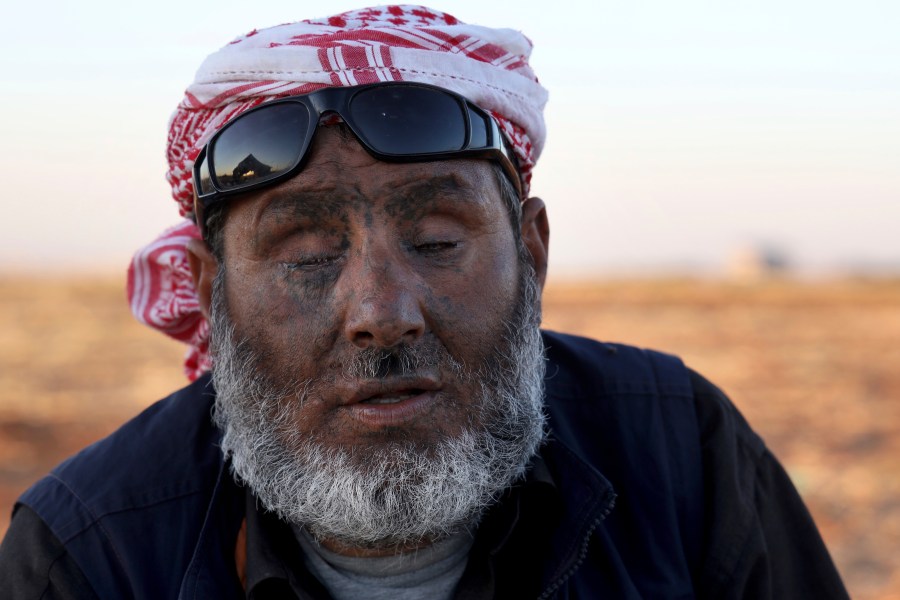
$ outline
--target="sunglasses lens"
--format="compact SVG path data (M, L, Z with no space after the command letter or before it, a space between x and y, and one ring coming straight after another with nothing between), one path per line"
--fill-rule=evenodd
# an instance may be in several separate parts
M198 183L199 189L197 190L199 195L204 195L215 191L211 181L209 169L209 162L207 157L204 157L199 166L199 179Z
M221 191L235 190L275 178L292 168L301 157L310 122L308 109L301 103L283 103L249 113L234 121L216 140L212 150L217 185Z
M370 88L359 93L351 100L349 110L361 138L372 147L382 154L411 155L460 150L465 145L466 123L463 108L454 98L442 92L425 88L401 85Z

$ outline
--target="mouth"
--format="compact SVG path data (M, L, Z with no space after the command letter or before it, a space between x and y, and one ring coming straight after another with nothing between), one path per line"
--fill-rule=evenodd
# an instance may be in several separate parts
M344 406L350 416L365 426L376 428L405 425L410 424L431 410L436 403L442 386L436 378L418 377L366 381L358 385L345 401Z
M388 405L397 404L413 398L428 391L420 388L414 388L409 390L399 390L395 392L390 392L382 394L377 394L368 398L363 399L358 402L359 404L376 405Z
M419 395L438 391L442 388L438 376L428 376L393 377L364 380L348 384L341 394L344 398L343 404L348 406L358 404L374 405L399 403Z

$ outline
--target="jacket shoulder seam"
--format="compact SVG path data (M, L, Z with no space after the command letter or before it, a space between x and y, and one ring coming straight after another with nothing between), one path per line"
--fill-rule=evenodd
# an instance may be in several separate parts
M116 559L118 569L124 570L124 563L122 557L118 549L109 533L103 525L101 521L102 517L98 517L77 493L63 480L54 474L50 475L63 486L74 499L76 499L79 505L91 518L90 522L86 527L82 527L76 532L67 537L66 541L61 541L64 546L68 546L68 543L94 526L99 530Z

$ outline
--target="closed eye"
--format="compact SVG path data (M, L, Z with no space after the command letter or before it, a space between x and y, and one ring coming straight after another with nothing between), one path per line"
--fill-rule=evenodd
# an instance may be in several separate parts
M303 271L311 271L328 266L336 262L340 259L340 255L328 256L318 256L302 257L297 260L288 262L281 262L283 268L290 272Z
M459 246L459 242L453 241L437 241L433 242L429 242L415 245L415 249L419 252L424 253L435 253L443 251L455 249Z

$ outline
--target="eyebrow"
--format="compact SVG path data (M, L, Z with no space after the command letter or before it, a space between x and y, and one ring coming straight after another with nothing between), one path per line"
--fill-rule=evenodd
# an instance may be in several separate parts
M272 190L272 197L260 211L257 218L257 225L283 215L301 215L312 219L328 214L334 214L349 204L349 196L355 201L364 200L358 186L341 190L337 185L321 184L312 188ZM392 185L388 189L375 192L391 195L384 208L389 212L395 212L412 206L424 208L446 194L453 194L458 202L465 204L481 204L483 196L478 189L470 185L456 173L448 173L425 178L420 176L410 177L407 181Z
M393 187L390 193L392 197L385 205L385 210L390 213L414 206L418 208L423 208L439 199L445 194L453 194L456 202L468 205L478 205L482 204L484 196L479 188L474 187L456 173L449 173L423 179L419 178L412 179L407 183Z
M303 189L294 189L284 186L278 186L271 191L271 197L258 213L257 225L274 216L301 214L305 216L313 217L325 211L332 212L347 202L340 199L343 195L338 192L337 185L317 185L316 187Z

